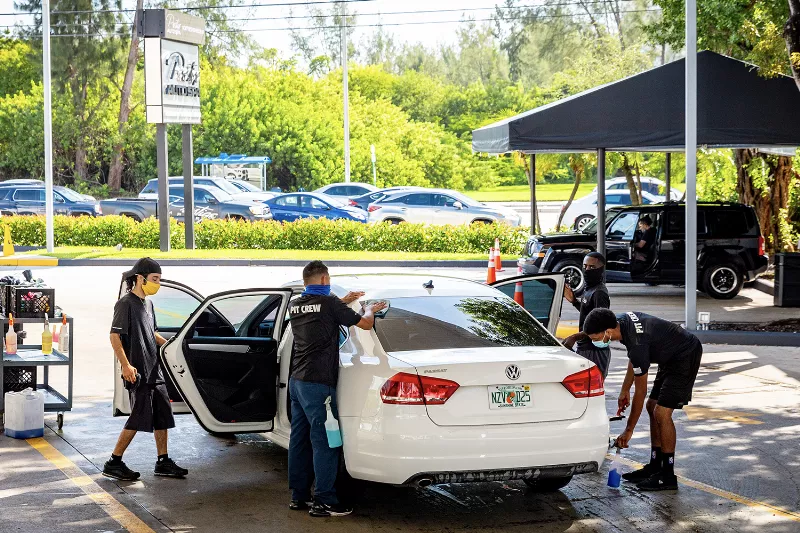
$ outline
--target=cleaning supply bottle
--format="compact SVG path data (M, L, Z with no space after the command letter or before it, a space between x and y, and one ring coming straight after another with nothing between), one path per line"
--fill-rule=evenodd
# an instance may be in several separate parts
M330 448L336 448L342 446L342 438L338 422L335 418L331 409L331 397L329 396L325 402L327 413L327 418L325 423L325 427L328 441Z
M59 346L59 335L56 324L53 324L52 329L52 335L53 343L57 346Z
M607 485L612 488L619 488L621 484L621 464L620 460L621 456L621 450L617 448L614 460L612 462L609 472L608 480Z
M17 335L14 329L14 322L13 315L9 314L9 320L8 331L5 338L5 354L17 354Z
M69 326L67 322L67 316L64 314L62 318L62 324L59 332L58 349L62 354L66 354L68 350L69 346L69 342L70 336Z
M53 339L48 318L45 316L44 328L42 335L42 353L45 355L51 355L53 348Z

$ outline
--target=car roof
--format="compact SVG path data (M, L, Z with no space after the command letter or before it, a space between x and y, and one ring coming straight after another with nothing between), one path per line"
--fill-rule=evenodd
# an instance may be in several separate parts
M686 204L683 202L670 201L672 202L666 202L642 205L637 206L633 205L627 206L617 206L613 209L618 209L619 211L636 210L646 210L661 209L667 207L684 209ZM697 207L708 208L723 208L746 209L752 209L752 207L745 204L734 202L707 202L699 201L697 203Z
M411 297L450 296L493 297L504 296L497 289L475 281L459 278L426 274L357 274L335 275L331 278L332 289L334 293L343 295L351 291L365 291L365 299L374 300ZM290 287L302 287L302 281L296 281L284 285ZM422 286L430 280L434 288L430 291Z

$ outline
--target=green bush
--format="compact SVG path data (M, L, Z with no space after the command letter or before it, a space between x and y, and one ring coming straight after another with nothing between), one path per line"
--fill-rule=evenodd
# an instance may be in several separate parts
M427 226L420 224L389 224L369 225L353 221L320 219L303 219L290 223L223 220L207 220L196 224L196 246L201 249L279 249L365 251L484 253L494 245L495 238L500 238L502 253L511 256L521 254L528 235L527 229L493 224L475 224L471 226ZM97 218L56 216L54 223L55 246L114 246L121 244L128 248L146 248L157 249L159 245L159 223L154 217L139 223L127 217L107 216ZM3 218L0 222L3 226L11 226L13 243L23 246L45 246L45 217L14 216ZM171 220L171 243L173 248L183 248L184 225Z

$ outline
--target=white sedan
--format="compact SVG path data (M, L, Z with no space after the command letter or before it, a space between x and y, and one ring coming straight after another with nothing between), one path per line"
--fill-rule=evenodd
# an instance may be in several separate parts
M609 431L602 376L594 364L563 347L553 336L561 307L564 279L562 274L543 274L505 279L494 287L456 278L409 275L334 276L332 290L339 297L354 289L366 291L365 301L385 300L390 307L377 318L373 330L340 329L339 419L342 432L344 465L352 478L390 484L425 486L438 483L507 480L522 480L538 490L556 490L566 485L574 474L596 472L607 452ZM290 433L288 383L293 337L287 314L288 303L303 290L300 282L281 288L228 291L204 298L189 288L164 279L160 292L153 299L161 334L172 339L161 349L162 362L172 383L176 412L190 410L203 428L214 433L268 433L269 440L288 448ZM114 415L126 414L130 409L117 366ZM525 308L512 299L515 289L521 289Z
M582 231L596 216L597 212L597 190L579 199L574 200L567 209L566 203L562 206L563 218L562 223L578 231ZM606 190L605 198L606 202L606 208L631 205L631 198L629 190ZM656 196L651 194L646 191L642 191L643 204L661 203L665 201L664 196Z

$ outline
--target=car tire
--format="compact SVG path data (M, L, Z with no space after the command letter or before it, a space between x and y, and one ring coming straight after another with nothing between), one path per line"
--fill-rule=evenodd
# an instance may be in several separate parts
M566 284L575 292L579 292L584 286L585 282L583 274L582 263L574 259L568 259L558 262L553 269L553 272L559 272L564 273L566 280Z
M578 216L574 223L574 228L576 231L580 231L585 228L585 226L593 220L594 220L595 216L586 214Z
M394 218L388 218L390 219L386 219L382 222L387 222L393 225L401 224L399 223L403 222L403 220Z
M492 220L484 219L476 219L471 222L470 225L475 224L481 224L488 225L493 223L493 221Z
M129 218L135 221L136 222L140 222L142 221L141 218L136 215L126 213L121 215L127 218Z
M741 269L735 264L724 262L716 262L705 268L702 278L704 292L713 298L718 299L731 299L738 295L741 290L744 283L744 274Z
M552 492L558 491L570 483L573 476L572 475L564 477L547 478L539 479L523 479L524 482L531 491L539 493Z

